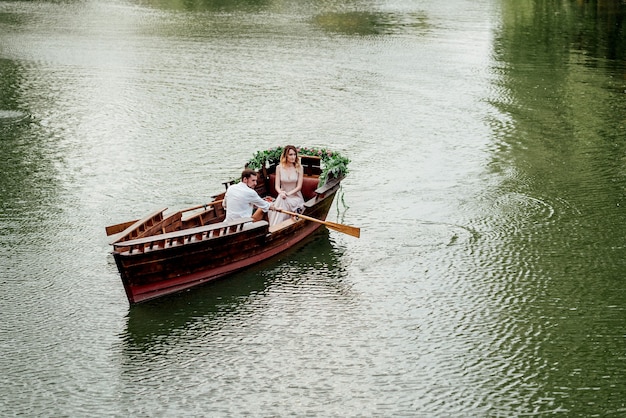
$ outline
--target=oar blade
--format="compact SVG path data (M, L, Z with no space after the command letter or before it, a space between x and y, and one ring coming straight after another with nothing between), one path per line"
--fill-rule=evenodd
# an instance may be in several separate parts
M360 238L360 228L342 224L338 224L327 221L326 221L325 225L331 229L350 235L355 237Z
M110 236L118 233L123 231L128 227L138 221L136 220L132 220L134 221L129 221L118 224L105 227L106 232L107 236Z

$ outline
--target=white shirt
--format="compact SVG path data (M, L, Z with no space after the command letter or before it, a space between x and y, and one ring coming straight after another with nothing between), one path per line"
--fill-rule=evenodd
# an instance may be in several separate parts
M241 182L229 187L226 192L224 201L224 205L226 209L226 216L225 221L229 221L239 218L251 217L254 206L261 208L265 212L269 211L270 203L262 199L255 190L249 187L245 183Z

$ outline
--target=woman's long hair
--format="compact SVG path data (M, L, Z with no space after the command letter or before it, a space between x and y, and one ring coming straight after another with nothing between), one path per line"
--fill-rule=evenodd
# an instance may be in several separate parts
M300 158L298 154L298 152L295 146L291 145L286 145L288 146L285 146L282 153L281 152L280 162L281 166L287 167L288 163L288 161L287 157L290 150L292 150L296 153L296 157L295 164L296 169L299 169L300 165Z

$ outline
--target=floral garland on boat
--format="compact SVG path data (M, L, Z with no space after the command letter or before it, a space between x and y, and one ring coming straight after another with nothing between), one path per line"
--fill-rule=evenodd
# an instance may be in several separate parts
M320 175L319 185L325 184L328 178L337 178L347 175L348 171L348 165L350 160L336 152L324 148L302 147L296 146L299 156L309 156L320 157L322 164L322 171ZM256 152L246 165L246 167L256 170L258 170L269 165L277 165L280 161L280 157L284 148L280 146Z

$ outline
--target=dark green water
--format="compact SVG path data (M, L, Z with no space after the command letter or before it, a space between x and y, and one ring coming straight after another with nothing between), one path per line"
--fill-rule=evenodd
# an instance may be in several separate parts
M212 1L86 1L0 3L0 416L626 416L626 63L625 6L619 2L525 0L336 2ZM360 240L333 231L321 233L305 246L224 281L130 309L104 233L104 226L135 218L162 207L181 208L204 202L238 172L256 150L286 143L333 148L352 159L340 201L328 219L362 227Z

